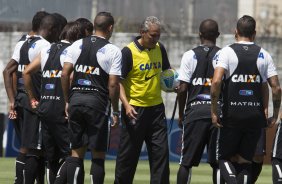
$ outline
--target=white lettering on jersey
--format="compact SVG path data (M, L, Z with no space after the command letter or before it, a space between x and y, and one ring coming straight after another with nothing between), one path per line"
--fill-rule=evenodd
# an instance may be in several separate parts
M60 78L61 76L62 71L60 70L45 70L47 71L43 71L42 76L44 78Z
M246 106L253 107L257 107L261 106L261 103L259 102L230 102L230 105L233 106Z
M199 85L204 86L211 86L212 80L212 78L194 78L192 82L193 85L195 86Z
M59 96L41 96L41 99L48 100L61 100L61 97Z
M19 63L18 67L18 71L21 72L23 72L25 69L27 65L20 65Z
M88 74L96 75L100 75L100 73L99 68L96 68L92 66L80 65L76 65L75 70L77 71L75 72L80 72Z
M238 83L236 82L249 83L260 83L261 81L260 76L256 75L244 75L238 74L240 75L235 74L232 76L232 80L231 78L232 82Z

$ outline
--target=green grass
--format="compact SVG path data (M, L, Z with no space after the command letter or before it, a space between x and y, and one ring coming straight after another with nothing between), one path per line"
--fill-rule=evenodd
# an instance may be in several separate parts
M15 158L0 158L0 184L9 184L13 183L14 177L14 165ZM192 179L191 184L212 184L211 169L208 164L202 163L199 167L193 168L192 175ZM149 167L147 161L139 161L138 167L135 176L134 180L134 184L149 184ZM259 178L256 184L268 184L272 183L271 176L271 165L265 165ZM114 178L115 161L106 161L106 169L105 184L113 184ZM170 162L170 173L171 171L170 178L171 184L176 184L176 176L179 165L174 162ZM88 184L90 183L89 177L90 161L86 159L85 164L85 173L86 171L85 179L85 183Z

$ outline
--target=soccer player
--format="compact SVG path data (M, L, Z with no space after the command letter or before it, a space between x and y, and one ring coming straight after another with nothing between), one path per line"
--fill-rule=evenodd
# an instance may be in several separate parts
M178 79L180 80L180 86L177 87L179 108L179 125L183 130L182 147L180 165L178 172L177 179L177 184L185 184L190 183L191 175L191 167L199 165L205 146L207 145L208 149L209 160L216 160L209 157L216 154L209 153L212 151L215 152L216 150L210 148L216 145L216 129L212 124L210 112L211 103L210 98L210 91L211 81L214 70L212 62L213 58L220 48L216 46L216 40L219 36L218 25L216 21L209 19L202 21L199 28L199 36L201 41L201 45L184 53L181 61L181 65ZM213 169L213 183L219 183L219 178L220 174L217 174L218 168L218 164L215 162L210 163ZM218 113L222 110L218 106ZM185 115L184 114L184 108L186 104ZM187 97L187 91L188 93L188 100Z
M254 155L258 140L261 134L261 130L267 126L267 121L264 110L264 101L268 96L263 89L263 82L268 82L272 90L273 102L273 114L268 123L272 125L277 121L281 100L281 90L276 70L271 57L268 52L254 43L256 22L251 16L245 15L238 20L235 35L237 42L223 48L215 58L216 66L212 82L211 90L212 106L211 110L212 120L215 126L220 128L219 143L219 165L221 173L227 183L251 183L251 162ZM218 107L218 100L221 89L222 79L225 73L223 92L223 106L222 111L223 115L221 120L217 111Z
M99 12L94 20L94 24L95 34L75 42L71 46L67 48L67 55L64 64L61 77L64 96L66 103L66 109L69 121L71 132L71 148L72 150L71 157L66 158L65 162L57 176L58 177L67 172L67 183L78 183L80 184L84 182L84 172L83 159L87 149L91 150L92 154L92 161L90 173L91 181L96 184L102 184L104 180L105 171L104 167L105 153L107 149L108 135L108 121L110 109L110 103L112 104L113 126L119 124L119 109L118 105L119 95L119 80L121 73L121 53L120 49L108 41L112 34L114 26L114 19L110 13L106 12ZM74 72L71 87L69 78L72 71Z
M82 27L82 31L83 29L85 33L84 34L85 37L89 36L93 34L93 27L94 29L93 25L88 19L84 18L79 18L75 20L80 23Z
M159 183L165 184L169 183L169 158L167 134L167 126L165 114L165 110L161 95L160 79L160 75L162 71L170 68L170 65L165 48L159 41L161 30L161 25L158 19L154 16L150 16L145 19L140 28L140 36L136 37L132 42L122 49L122 76L120 96L123 105L121 114L123 126L121 130L120 141L116 162L115 177L115 184L131 184L133 180L141 149L144 141L146 142L149 157L151 178L151 184L155 184Z
M52 15L47 15L43 17L40 12L39 16L34 18L36 24L34 24L33 29L32 36L27 35L24 39L17 44L16 48L11 60L7 65L3 73L5 86L10 103L10 108L9 119L16 119L16 125L20 139L21 144L20 147L20 153L16 161L16 174L15 183L21 183L25 180L26 183L32 183L35 176L38 172L43 172L43 182L39 177L40 183L44 182L44 169L43 170L38 169L43 159L41 153L41 141L39 128L40 124L37 116L31 108L24 86L24 82L22 77L22 73L25 68L38 54L42 48L51 44L47 41L53 42L56 38L52 35L56 32L55 25L55 19ZM40 96L39 92L40 84L40 73L33 75L33 80L36 86L35 90L38 97ZM16 82L17 80L17 94L14 94L13 87L13 72L17 72ZM35 30L37 26L38 30ZM48 41L44 39L45 37Z
M26 68L23 73L25 83L25 87L30 99L33 108L37 108L42 124L42 136L44 147L44 154L47 160L47 179L48 183L53 184L56 178L56 174L60 166L64 161L66 157L70 155L70 145L68 125L65 113L65 104L61 84L61 75L63 63L60 62L65 56L63 52L65 48L75 41L81 38L82 34L81 29L81 25L77 22L69 22L64 28L60 36L61 41L42 49L41 54L30 64ZM34 85L32 84L31 75L41 70L42 72L41 96L39 104L32 90Z

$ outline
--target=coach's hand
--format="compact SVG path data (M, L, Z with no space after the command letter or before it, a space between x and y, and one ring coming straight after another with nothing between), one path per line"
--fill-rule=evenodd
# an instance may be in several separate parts
M211 116L213 125L218 128L219 128L223 127L220 121L220 119L217 114L212 113Z
M128 117L128 118L136 120L137 118L137 114L139 114L135 111L134 107L129 104L126 108L126 114Z

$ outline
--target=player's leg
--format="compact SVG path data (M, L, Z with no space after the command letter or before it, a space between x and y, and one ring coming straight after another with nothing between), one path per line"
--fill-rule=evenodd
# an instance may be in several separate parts
M23 128L22 135L24 138L22 141L23 148L24 147L28 148L28 151L26 155L26 162L24 172L25 184L31 183L33 184L35 180L38 176L39 180L37 181L41 183L45 181L44 180L45 171L45 167L44 163L42 166L43 153L42 146L42 134L41 123L38 116L33 112L29 109L24 108L23 111ZM28 103L30 102L25 102Z
M233 159L237 152L238 152L238 148L240 143L241 135L241 133L239 129L230 128L226 127L221 127L223 128L218 129L219 133L219 147L218 151L219 153L218 162L221 176L223 177L226 183L235 184L237 183L236 178L236 174L237 174L235 169Z
M126 116L124 108L122 106L121 118L122 116L122 124L120 136L120 140L117 157L116 161L115 174L115 179L114 184L121 184L125 183L128 184L132 184L137 165L139 158L140 152L143 144L145 133L147 129L146 122L142 121L144 110L144 108L140 107L135 107L135 109L138 113L138 118L134 124L131 123L130 119Z
M260 128L258 129L248 129L243 131L243 135L241 141L239 151L237 157L237 163L238 163L236 171L237 171L237 182L240 183L244 183L251 184L252 182L252 162L253 156L254 156L258 141L261 135L261 130Z
M84 183L84 167L83 160L85 153L87 149L87 145L88 141L86 125L87 120L84 118L85 114L85 109L87 109L87 107L83 106L69 106L69 120L70 132L71 150L71 156L66 158L65 164L63 166L58 173L59 174L62 173L61 177L62 177L66 174L62 172L68 171L67 172L67 183L71 183L69 184L75 183L79 184ZM56 182L57 184L57 180L56 178Z
M90 176L92 183L98 184L102 184L104 183L105 171L105 155L107 150L108 144L108 140L110 131L109 129L108 118L105 114L89 108L87 112L85 114L85 119L87 119L88 141L88 149L92 150L92 158L91 163Z
M282 136L282 132L281 123L279 123L277 129L276 128L276 133L274 138L272 150L272 180L274 184L282 184L282 140L281 142Z
M209 119L197 120L190 122L189 123L189 119L186 119L183 123L183 137L181 154L180 163L180 167L177 176L177 183L179 184L190 183L189 178L191 178L191 170L193 166L198 166L202 157L203 152L206 145L208 145L210 134L211 121Z
M143 122L147 124L147 129L145 137L145 140L147 147L149 159L151 177L150 182L152 184L169 184L169 152L168 143L167 126L167 122L165 116L165 112L164 105L160 104L152 107L147 108L144 112L144 120Z
M216 184L223 184L225 183L223 178L221 175L218 162L218 145L219 133L219 129L211 125L210 130L210 132L209 143L207 147L208 157L208 162L213 170L213 183Z
M272 178L273 184L282 184L282 159L274 158L272 158Z
M264 156L265 156L266 140L266 130L264 129L262 129L261 135L259 141L258 141L256 150L255 155L253 158L252 163L252 183L256 183L257 180L261 172L263 164Z

